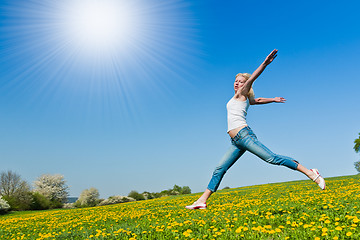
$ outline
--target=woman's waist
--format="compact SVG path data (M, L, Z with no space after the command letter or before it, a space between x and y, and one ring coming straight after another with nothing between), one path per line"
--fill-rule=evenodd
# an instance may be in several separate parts
M237 135L239 131L246 127L248 127L248 125L243 125L241 126L236 128L229 131L228 132L229 136L232 138L233 138Z

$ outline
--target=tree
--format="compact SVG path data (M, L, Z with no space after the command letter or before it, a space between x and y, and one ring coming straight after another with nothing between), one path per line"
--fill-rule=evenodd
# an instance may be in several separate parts
M99 202L99 192L96 188L92 187L93 188L83 190L80 195L78 200L75 202L75 206L78 207L91 207L96 206Z
M136 191L134 190L132 191L128 194L128 197L134 198L136 201L143 200L145 200L144 196Z
M175 184L172 190L177 193L176 195L181 193L182 191L182 187L179 186Z
M20 176L16 173L11 171L1 172L0 177L0 194L5 201L9 204L12 210L26 210L30 209L30 205L32 200L32 196L30 191L30 187L26 181L22 180Z
M1 172L0 181L0 195L5 196L12 196L16 195L19 191L21 191L25 189L28 190L29 188L28 184L25 181L21 180L21 176L16 173L9 170L10 171L5 172Z
M354 140L354 145L355 143L354 148L355 152L358 153L360 150L360 134L359 132L359 136L358 138ZM360 161L358 161L354 163L354 165L357 171L360 173Z
M354 149L357 154L360 150L360 134L359 132L359 137L358 138L354 140L355 146L354 144Z
M37 192L41 194L51 201L52 202L54 206L52 207L61 207L63 203L65 203L67 199L68 195L68 187L65 180L63 175L55 174L57 175L44 174L39 177L34 183L35 188L35 192Z
M358 161L354 163L354 165L357 171L360 173L360 161Z
M191 194L191 190L189 186L183 186L181 192L181 194Z

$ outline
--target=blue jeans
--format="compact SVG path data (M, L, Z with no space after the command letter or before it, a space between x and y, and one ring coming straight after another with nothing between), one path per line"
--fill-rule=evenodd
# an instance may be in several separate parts
M229 168L247 151L251 152L265 161L271 164L278 165L282 165L292 169L297 170L298 162L293 159L289 157L279 155L274 153L261 143L253 132L248 126L241 129L235 137L231 139L232 145L223 157L218 165L215 169L209 184L207 188L214 193L217 190L224 175Z

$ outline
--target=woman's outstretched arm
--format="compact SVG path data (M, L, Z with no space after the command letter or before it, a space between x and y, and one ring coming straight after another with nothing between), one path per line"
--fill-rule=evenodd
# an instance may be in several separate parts
M249 101L251 105L255 105L271 103L275 102L278 103L285 103L286 101L286 99L282 97L268 98L264 98L260 97L255 99L253 98L249 98Z
M240 94L244 96L246 96L249 92L251 88L253 83L257 78L274 59L276 58L278 50L276 49L274 49L266 58L264 62L255 70L251 76L246 82L242 88L239 88Z

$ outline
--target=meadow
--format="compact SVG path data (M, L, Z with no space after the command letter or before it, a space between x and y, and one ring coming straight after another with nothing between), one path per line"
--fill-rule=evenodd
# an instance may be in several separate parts
M138 239L287 239L360 239L360 175L326 178L327 189L323 192L311 180L269 184L223 190L219 191L210 198L207 210L188 210L183 207L190 204L199 197L200 193L180 196L176 196L90 208L53 210L30 212L15 212L0 217L0 239Z

